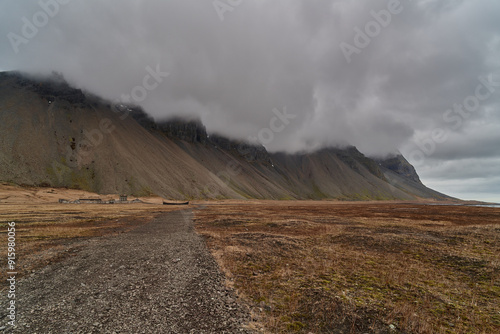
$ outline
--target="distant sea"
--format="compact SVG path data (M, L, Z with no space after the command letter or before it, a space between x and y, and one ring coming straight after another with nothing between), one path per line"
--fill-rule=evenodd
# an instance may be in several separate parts
M439 203L427 203L424 205L445 205L460 206L479 207L489 207L500 208L500 204L495 203L489 204L467 204L455 203L451 204Z

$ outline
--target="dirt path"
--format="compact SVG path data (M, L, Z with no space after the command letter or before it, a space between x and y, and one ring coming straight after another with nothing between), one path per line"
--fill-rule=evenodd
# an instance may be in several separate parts
M6 317L7 300L5 290L0 297L0 331L15 333L214 333L251 333L241 325L249 320L248 311L237 303L233 293L224 286L224 278L201 238L193 229L191 209L163 214L151 222L129 232L114 236L91 239L86 246L73 256L20 280L17 285L17 328L12 330Z

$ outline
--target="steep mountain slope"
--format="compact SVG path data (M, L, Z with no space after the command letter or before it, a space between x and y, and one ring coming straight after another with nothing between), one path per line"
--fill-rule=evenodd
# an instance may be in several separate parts
M400 154L388 157L384 159L378 159L376 160L379 164L385 178L391 185L402 190L422 198L445 198L449 197L441 193L432 190L423 185L414 167Z
M312 153L290 154L279 153L269 154L264 148L234 141L215 135L208 136L204 127L199 123L174 120L157 124L138 108L123 106L116 108L105 101L72 88L59 78L50 81L29 79L14 73L0 73L0 180L20 184L77 188L102 193L121 193L141 195L155 194L172 198L259 198L280 199L291 198L392 199L443 198L447 197L424 187L414 172L407 174L406 160L375 161L366 157L353 147L343 149L331 148Z
M77 188L105 193L116 192L143 194L153 192L179 198L198 195L197 190L192 184L204 184L210 177L210 172L198 163L171 141L166 138L159 139L135 122L133 118L114 112L108 107L97 103L91 106L68 101L62 96L52 96L48 99L33 90L32 86L20 86L18 77L5 76L0 81L0 173L2 180L20 184L62 186ZM220 189L226 196L237 195Z

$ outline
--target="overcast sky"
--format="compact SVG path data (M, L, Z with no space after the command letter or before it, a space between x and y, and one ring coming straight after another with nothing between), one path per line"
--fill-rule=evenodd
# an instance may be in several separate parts
M422 0L340 1L312 0L171 0L167 1L109 0L46 0L36 1L0 0L0 70L20 70L39 73L61 72L71 84L110 99L122 99L127 94L158 119L176 115L200 118L209 130L237 138L260 138L268 149L294 151L333 145L352 144L368 155L381 155L401 151L415 166L425 184L435 189L460 198L500 201L500 0ZM159 71L157 83L149 73ZM286 123L273 120L279 113Z

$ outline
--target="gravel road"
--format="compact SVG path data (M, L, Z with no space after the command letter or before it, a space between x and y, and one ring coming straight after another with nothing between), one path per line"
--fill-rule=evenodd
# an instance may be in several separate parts
M216 263L208 251L202 238L194 232L191 209L161 214L151 222L128 232L112 236L91 239L76 253L60 262L47 266L42 270L18 281L16 289L17 329L8 325L6 290L0 297L1 331L12 333L232 333L253 333L242 325L250 321L249 310L238 302L233 292L224 286L224 276L220 272Z

